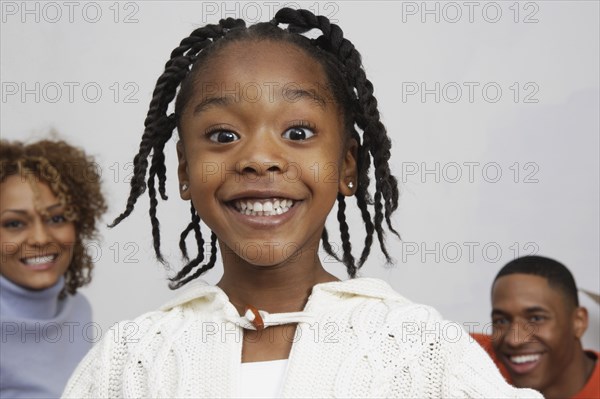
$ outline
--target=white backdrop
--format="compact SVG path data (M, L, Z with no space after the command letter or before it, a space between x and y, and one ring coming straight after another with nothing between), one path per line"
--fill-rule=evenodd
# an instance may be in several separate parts
M401 184L401 203L394 220L404 241L389 237L388 243L398 264L387 268L376 251L361 274L385 279L411 300L433 305L447 318L473 325L478 332L489 327L490 285L499 268L517 255L536 253L556 258L571 268L581 288L600 293L599 248L599 1L399 2L310 2L300 4L337 21L361 52L368 77L373 81L384 121L393 140L392 166ZM267 21L282 4L298 7L298 3L266 2L24 2L1 1L1 138L31 140L46 137L51 130L97 157L110 207L104 222L108 223L124 208L133 156L137 149L152 89L172 48L193 29L222 17L239 16L250 22ZM164 269L153 258L146 197L142 198L134 215L114 230L102 229L103 241L91 244L97 260L93 284L82 290L92 303L100 333L117 320L131 318L155 308L175 294L167 288ZM188 222L188 206L177 197L174 142L168 144L168 192L172 198L158 208L163 230L163 247L174 268L181 264L177 251L178 233ZM582 294L581 301L590 311L590 327L584 339L586 347L600 349L599 308ZM350 218L352 232L363 229L357 212ZM209 282L216 282L222 270L219 266L205 276ZM327 262L329 270L344 278L343 267ZM354 237L355 248L362 243L360 233Z

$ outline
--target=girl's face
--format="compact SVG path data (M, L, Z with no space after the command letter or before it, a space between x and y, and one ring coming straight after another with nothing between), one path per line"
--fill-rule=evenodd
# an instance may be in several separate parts
M356 183L356 142L347 139L343 129L343 115L332 98L324 71L319 63L293 45L271 41L244 41L228 44L212 57L195 76L195 92L183 111L180 122L182 139L178 144L180 183L189 185L189 189L181 192L182 199L191 199L200 217L218 236L222 250L229 251L250 264L262 266L276 265L295 259L306 250L312 256L318 248L323 227L338 194L353 195L348 182Z
M64 215L64 208L47 184L38 181L34 183L38 193L34 193L29 182L17 174L7 178L0 185L0 274L14 283L28 289L39 290L53 286L66 271L71 263L76 235L74 223L67 221ZM40 209L45 210L46 216L40 213Z

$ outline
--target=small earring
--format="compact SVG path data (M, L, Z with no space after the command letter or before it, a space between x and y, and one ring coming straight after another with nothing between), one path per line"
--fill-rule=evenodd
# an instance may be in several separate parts
M181 189L181 191L187 191L189 187L187 183L182 183L180 187Z
M347 185L348 187L348 188L352 189L354 188L354 184L351 180L350 183L349 181Z

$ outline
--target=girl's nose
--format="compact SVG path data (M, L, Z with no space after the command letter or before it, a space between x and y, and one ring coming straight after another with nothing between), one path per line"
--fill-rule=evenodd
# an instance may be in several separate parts
M260 176L270 173L283 173L287 170L288 164L285 149L281 142L281 138L274 134L269 132L264 132L250 136L242 148L236 164L236 171L241 174L248 174Z
M283 170L279 163L270 161L256 162L251 161L247 162L239 163L239 172L243 174L250 174L263 175L269 172L282 172Z

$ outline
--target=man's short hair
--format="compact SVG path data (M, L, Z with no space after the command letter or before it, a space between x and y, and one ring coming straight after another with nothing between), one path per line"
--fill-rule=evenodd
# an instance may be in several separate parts
M515 259L508 263L499 271L494 280L494 283L502 276L519 273L539 276L545 278L550 286L560 289L563 293L571 302L576 308L579 304L576 284L572 273L563 264L555 260L545 257L544 256L526 256Z

